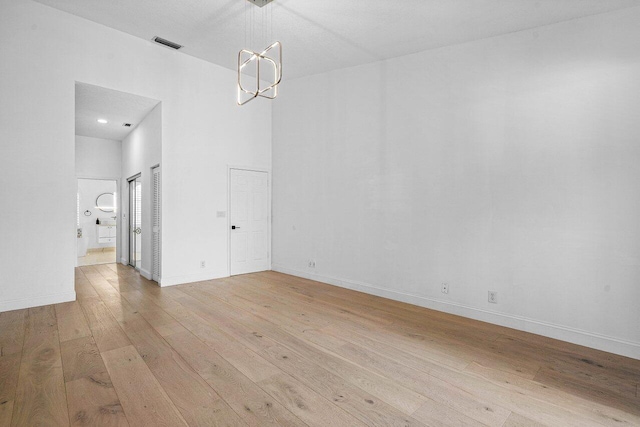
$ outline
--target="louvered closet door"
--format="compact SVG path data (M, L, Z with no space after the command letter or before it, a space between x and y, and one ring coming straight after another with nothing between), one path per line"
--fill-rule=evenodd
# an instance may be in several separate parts
M160 254L161 242L161 182L160 167L156 167L152 169L153 182L152 195L153 199L152 230L152 254L153 258L152 273L152 279L160 283L160 262L161 258Z

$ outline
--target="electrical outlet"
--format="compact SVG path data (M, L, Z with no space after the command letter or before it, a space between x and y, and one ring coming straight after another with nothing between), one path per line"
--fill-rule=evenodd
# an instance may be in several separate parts
M445 294L448 294L449 292L449 285L446 283L442 283L441 292Z
M315 268L316 264L315 260L309 260L308 265L309 268Z
M200 268L205 268L206 264L204 260L203 259L200 263Z
M498 300L497 299L497 291L488 291L488 302L491 303L497 304Z

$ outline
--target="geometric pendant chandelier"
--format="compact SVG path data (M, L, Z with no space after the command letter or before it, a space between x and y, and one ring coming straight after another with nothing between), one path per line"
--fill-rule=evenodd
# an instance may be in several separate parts
M259 53L243 49L238 53L238 105L243 105L258 97L262 97L270 99L276 99L278 92L278 86L282 78L282 44L277 40L263 51ZM248 90L242 81L248 79L245 69L250 66L255 76L255 84Z
M270 99L275 99L278 94L278 86L282 79L282 46L280 42L276 41L260 52L247 49L240 50L238 54L237 71L237 101L238 105L243 105L259 97ZM246 0L261 8L274 0Z

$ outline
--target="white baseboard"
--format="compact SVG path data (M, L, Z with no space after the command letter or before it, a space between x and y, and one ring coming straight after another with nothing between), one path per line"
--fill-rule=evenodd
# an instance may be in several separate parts
M144 277L149 280L152 280L152 273L142 268L140 268L140 274Z
M35 307L72 301L76 301L76 293L75 292L59 293L57 294L43 295L31 298L27 298L9 301L4 301L0 303L0 312L10 311L15 310Z
M329 284L419 306L515 329L540 335L608 352L633 358L640 359L640 343L630 341L564 326L516 315L506 314L455 303L377 287L366 283L320 275L287 267L282 265L274 264L272 270Z
M211 272L206 272L202 273L188 275L177 276L167 277L161 277L160 284L161 287L172 286L188 283L198 282L202 281L218 279L230 276L227 274L217 275Z
M126 266L128 265L128 261L124 258L121 258L120 261L120 263Z

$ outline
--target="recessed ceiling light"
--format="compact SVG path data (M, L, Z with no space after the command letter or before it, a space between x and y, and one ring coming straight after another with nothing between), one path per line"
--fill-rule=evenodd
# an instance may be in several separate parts
M103 124L105 124L109 122L105 119L98 119L97 122Z

